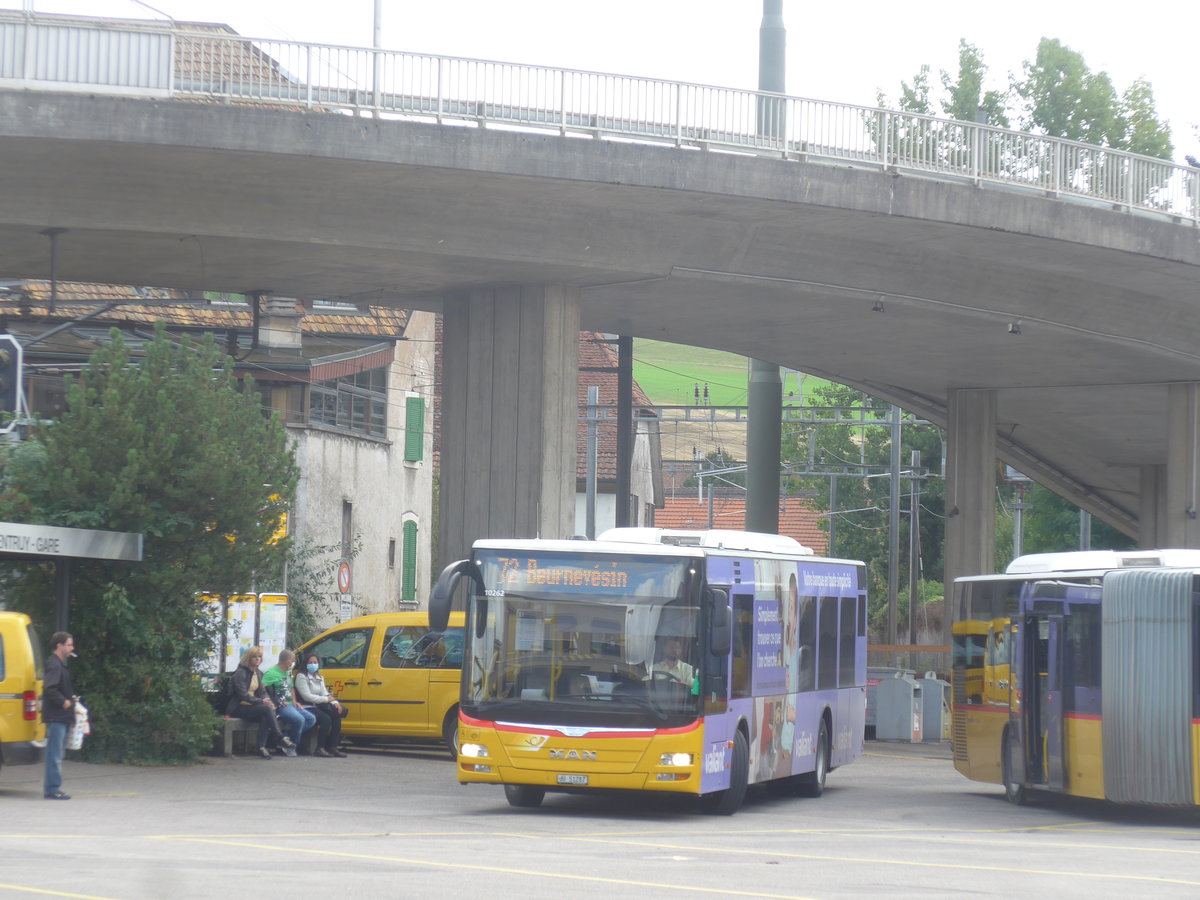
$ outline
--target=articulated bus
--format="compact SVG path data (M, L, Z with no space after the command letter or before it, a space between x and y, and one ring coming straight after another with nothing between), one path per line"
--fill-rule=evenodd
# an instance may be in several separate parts
M1092 551L1024 556L1013 561L1005 574L956 579L953 633L953 755L956 768L971 780L1003 784L1008 800L1021 804L1032 789L1126 803L1190 806L1200 804L1200 550L1158 550L1154 551Z
M821 795L828 772L857 758L863 749L866 701L867 611L865 566L860 562L818 558L791 538L743 532L616 528L595 540L479 540L470 559L447 566L435 587L429 608L434 629L446 618L459 585L469 585L459 729L459 782L503 785L508 803L520 807L538 807L547 793L621 789L694 795L704 811L728 815L740 808L748 785L763 782L782 794Z

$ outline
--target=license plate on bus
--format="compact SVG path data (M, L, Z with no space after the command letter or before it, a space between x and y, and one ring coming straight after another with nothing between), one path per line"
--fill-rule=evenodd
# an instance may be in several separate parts
M577 774L558 774L556 783L564 785L571 785L582 786L588 784L588 776Z

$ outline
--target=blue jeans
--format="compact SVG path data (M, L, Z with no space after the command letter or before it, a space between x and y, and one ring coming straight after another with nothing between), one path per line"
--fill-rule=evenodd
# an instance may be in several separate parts
M279 709L278 715L283 733L299 746L302 734L314 725L316 718L314 714L308 710L303 709L290 704Z
M64 756L65 742L69 725L65 723L52 722L46 724L46 736L47 744L45 754L44 796L48 796L60 792L62 785L61 764Z

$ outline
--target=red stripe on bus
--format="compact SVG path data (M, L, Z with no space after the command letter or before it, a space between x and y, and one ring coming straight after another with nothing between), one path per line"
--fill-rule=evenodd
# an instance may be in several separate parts
M1075 712L1068 712L1065 714L1067 719L1075 719L1091 721L1101 721L1101 716L1098 714L1087 714Z
M1008 707L998 706L991 706L971 704L958 704L954 706L954 711L971 711L993 713L1003 713L1007 714L1011 711Z

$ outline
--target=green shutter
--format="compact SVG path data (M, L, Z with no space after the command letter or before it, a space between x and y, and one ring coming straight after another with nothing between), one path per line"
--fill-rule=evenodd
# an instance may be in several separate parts
M408 603L416 602L416 594L415 590L416 576L417 524L413 521L406 521L403 526L402 549L402 594L401 601Z
M406 399L406 410L405 461L419 461L423 459L424 418L425 398L411 396Z

